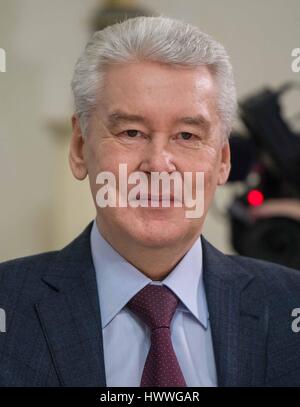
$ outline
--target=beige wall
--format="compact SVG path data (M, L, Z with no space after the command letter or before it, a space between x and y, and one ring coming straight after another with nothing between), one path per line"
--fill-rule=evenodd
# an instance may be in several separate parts
M69 130L68 121L72 111L69 85L74 64L88 36L88 23L95 5L101 3L95 0L0 0L0 46L7 52L7 73L0 73L0 184L1 188L0 235L0 261L62 247L78 234L95 214L90 196L87 182L79 183L72 179L67 160ZM139 2L162 14L183 19L199 26L224 44L231 55L234 66L239 97L265 84L277 86L287 79L300 80L300 76L291 72L291 49L300 46L300 0L209 0L152 0ZM226 219L219 216L212 210L207 220L204 233L209 240L222 250L230 252ZM229 201L232 188L224 187L217 192L216 203L222 207ZM67 123L60 138L55 130L55 123ZM295 111L299 110L297 104L290 102L290 108Z

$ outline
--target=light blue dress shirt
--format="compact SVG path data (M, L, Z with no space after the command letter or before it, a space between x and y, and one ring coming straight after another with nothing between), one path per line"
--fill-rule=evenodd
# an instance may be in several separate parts
M207 386L217 386L217 379L208 312L202 275L202 247L200 237L167 277L161 281L153 281L128 262L103 238L98 229L95 220L91 232L91 251L96 274L101 313L106 381L108 387L139 387L145 362L150 348L151 338L149 327L144 323L131 311L126 306L127 302L144 287L149 284L162 284L168 287L179 297L180 301L170 325L172 344L180 366L188 387Z

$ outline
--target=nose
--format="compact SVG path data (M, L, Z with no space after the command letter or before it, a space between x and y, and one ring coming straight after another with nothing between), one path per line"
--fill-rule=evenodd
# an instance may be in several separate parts
M176 171L175 158L171 152L168 147L168 142L164 138L157 135L157 137L153 137L150 141L145 147L143 153L141 162L139 170L145 172L151 173L152 172L161 172L165 171L169 173Z

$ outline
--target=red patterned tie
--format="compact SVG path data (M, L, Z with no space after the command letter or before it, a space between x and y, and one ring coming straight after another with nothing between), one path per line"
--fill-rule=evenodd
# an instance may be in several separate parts
M148 325L151 330L151 346L145 364L140 385L140 387L185 387L187 386L174 351L171 339L170 324L178 304L179 300L172 291L165 286L155 285L149 284L136 294L127 304L130 309Z

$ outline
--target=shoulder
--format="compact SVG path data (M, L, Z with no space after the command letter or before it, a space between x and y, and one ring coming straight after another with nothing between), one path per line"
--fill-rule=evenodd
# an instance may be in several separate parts
M11 324L15 316L19 313L29 315L33 315L34 310L33 305L41 300L47 292L43 283L42 278L44 273L50 270L58 252L52 251L14 259L0 263L0 308L5 310L6 316L7 324Z
M297 292L300 296L300 270L284 266L274 262L259 259L235 254L227 254L221 251L214 246L202 236L202 243L204 264L206 264L211 271L210 273L215 279L221 276L224 281L233 282L242 278L249 281L248 288L258 287L258 285L263 288L265 287L267 292L271 292L278 291L286 293L286 290Z
M244 256L236 255L227 255L230 259L239 264L258 277L265 278L274 278L275 280L280 279L289 280L296 281L294 282L300 281L300 271L277 263L272 262Z
M29 256L17 258L0 263L0 285L4 288L4 284L8 289L8 286L18 286L17 282L28 280L32 280L39 279L42 274L54 260L58 252L59 251L49 251Z
M269 292L286 295L288 293L300 295L300 270L293 269L279 264L268 261L237 255L227 255L230 259L244 268L256 279L253 280L266 286L266 292Z
M47 252L37 253L37 254L21 257L20 257L5 261L0 263L0 272L5 272L3 271L9 270L16 271L26 267L38 266L38 265L46 263L54 257L58 252L59 251L49 251Z
M4 296L7 297L12 293L25 292L30 296L34 296L34 292L39 293L41 285L40 284L42 278L47 275L52 275L64 277L68 275L72 275L77 272L79 266L90 266L89 262L91 257L90 248L90 234L92 223L91 221L84 230L72 241L66 246L59 250L44 252L29 256L21 257L0 263L0 301Z
M50 272L59 273L72 262L71 267L74 267L74 265L82 263L83 259L90 256L90 234L93 222L92 220L82 232L64 247L59 250L51 251L47 251L29 256L17 258L0 263L0 285L4 278L8 278L14 280L18 280L24 278L39 278L44 274Z
M21 257L5 261L0 263L0 273L4 273L9 271L12 272L20 272L26 269L33 268L37 268L48 263L56 256L59 251L47 251L49 252L44 252L29 256Z

